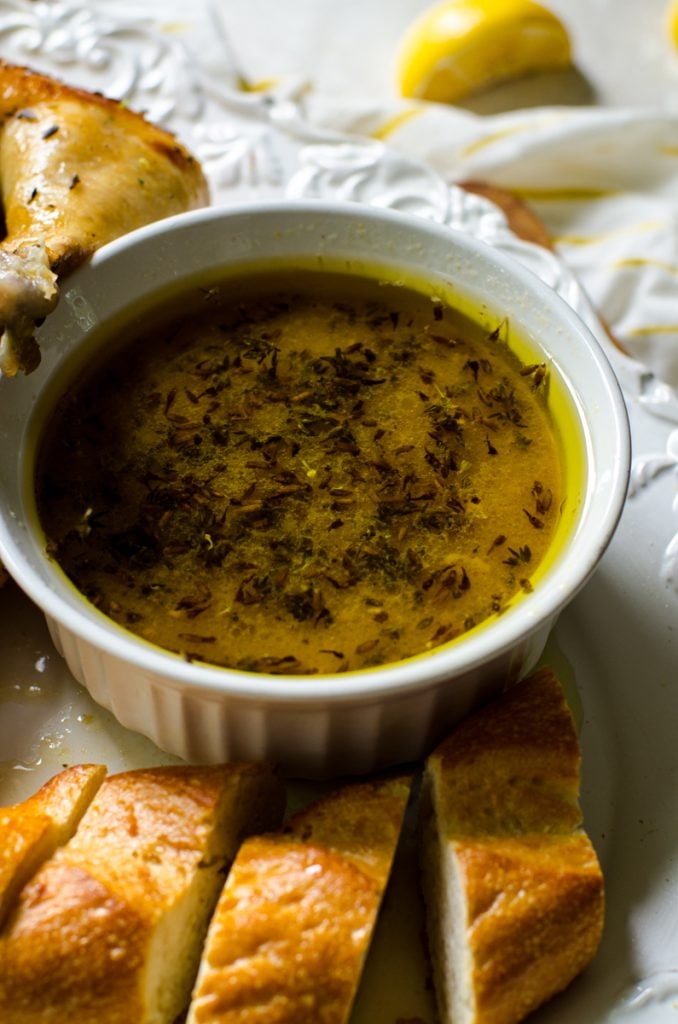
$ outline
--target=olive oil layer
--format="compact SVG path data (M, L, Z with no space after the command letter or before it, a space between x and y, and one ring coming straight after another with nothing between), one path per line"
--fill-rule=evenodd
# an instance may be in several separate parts
M212 289L183 317L140 329L110 360L72 385L46 429L37 476L38 507L50 551L73 582L102 612L147 640L191 659L253 671L292 674L340 672L397 661L446 643L501 610L528 582L551 542L563 497L559 451L543 396L548 383L545 366L521 366L504 343L502 324L489 335L450 307L415 291L352 277L306 273L278 275Z

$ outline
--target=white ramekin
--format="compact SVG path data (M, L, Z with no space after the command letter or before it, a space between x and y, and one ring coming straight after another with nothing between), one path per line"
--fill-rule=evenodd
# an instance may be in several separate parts
M356 205L306 202L263 203L234 209L212 208L162 221L130 234L98 251L93 260L64 282L60 305L41 329L42 364L33 375L0 382L0 558L23 589L45 613L55 643L77 680L124 725L146 735L167 751L195 762L268 758L280 763L289 773L313 777L360 773L421 758L461 715L536 663L557 616L593 572L615 529L624 502L629 468L629 442L626 412L617 382L598 344L572 310L528 270L471 237L411 216ZM34 411L61 361L92 341L93 331L154 293L181 289L190 280L252 262L279 258L390 267L443 288L451 284L490 320L506 317L544 358L569 395L583 440L586 478L570 540L535 588L496 620L447 647L410 661L346 675L295 678L239 672L187 663L141 641L100 614L74 591L47 556L32 510L29 450L37 433Z

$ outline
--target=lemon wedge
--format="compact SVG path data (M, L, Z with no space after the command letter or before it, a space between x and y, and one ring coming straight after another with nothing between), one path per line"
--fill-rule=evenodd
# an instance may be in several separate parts
M671 0L668 5L666 11L666 24L670 39L674 47L678 50L678 0Z
M571 66L571 47L567 31L555 14L533 0L447 0L427 11L411 26L402 41L397 61L398 83L402 96L442 102L455 102L494 84L534 72L557 70Z

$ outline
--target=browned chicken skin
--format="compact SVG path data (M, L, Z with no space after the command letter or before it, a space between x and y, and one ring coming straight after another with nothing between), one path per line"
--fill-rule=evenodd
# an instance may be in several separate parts
M39 364L39 352L33 335L36 324L55 307L58 297L57 278L68 273L105 243L133 229L172 214L208 204L207 182L197 161L169 134L118 102L67 86L46 76L0 61L0 188L7 234L0 246L0 373L11 377L21 370L29 372Z

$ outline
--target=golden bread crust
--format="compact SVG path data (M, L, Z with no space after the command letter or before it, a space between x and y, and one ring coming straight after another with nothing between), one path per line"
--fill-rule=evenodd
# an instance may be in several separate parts
M95 764L77 764L68 767L46 781L38 791L16 807L24 812L39 813L48 816L58 830L67 832L76 825L94 798L106 775L105 765ZM66 834L60 837L66 839L71 837Z
M195 1024L250 1024L256 1020L270 1024L331 1024L345 1021L351 1003L380 898L378 884L341 857L316 846L281 837L270 837L248 839L232 870L210 933L207 962L209 968L193 1003L191 1021Z
M592 959L599 945L603 923L603 882L598 862L588 838L582 832L567 836L463 840L453 845L468 900L468 938L475 974L477 1018L485 1024L501 1024L522 1019L549 997L564 988Z
M72 865L85 867L93 876L104 879L110 891L134 904L138 910L146 908L151 915L161 912L165 901L171 900L207 853L217 803L225 786L239 785L238 774L225 778L220 768L186 769L178 767L143 769L110 776L103 785L98 800L94 801L72 840L58 855Z
M403 775L356 783L338 790L307 806L290 818L284 830L288 835L338 853L383 886L387 881L403 820L403 809L407 804L411 788L411 778Z
M579 801L581 755L575 727L560 684L551 669L542 669L460 724L428 759L423 783L422 812L424 890L437 996L444 1024L460 1016L461 1024L515 1024L571 982L592 959L601 939L604 917L604 880L593 846L582 828Z
M0 809L0 927L19 891L43 862L62 844L70 838L77 827L78 823L102 782L106 771L102 765L75 765L64 770L49 780L34 794L21 804Z
M52 860L47 862L24 890L6 938L0 941L0 1005L3 1020L10 1024L54 1024L71 1018L81 1024L125 1024L144 1020L142 999L136 976L143 965L149 922L126 901L84 869L67 863Z
M433 752L428 761L429 775L436 789L436 805L449 833L478 834L522 834L530 832L570 831L581 823L579 796L581 757L576 730L561 687L549 669L543 669L509 690L479 713L468 718Z
M207 767L163 767L127 772L107 778L84 815L74 837L54 853L21 892L0 935L0 1019L5 1024L49 1024L71 1018L85 1024L170 1024L187 1004L207 926L225 872L243 838L259 826L273 828L283 815L283 787L268 765L233 764Z
M243 845L226 882L211 925L186 1024L343 1024L348 1020L384 891L389 876L410 793L411 777L402 776L349 785L320 799L291 818L283 834L252 838Z

